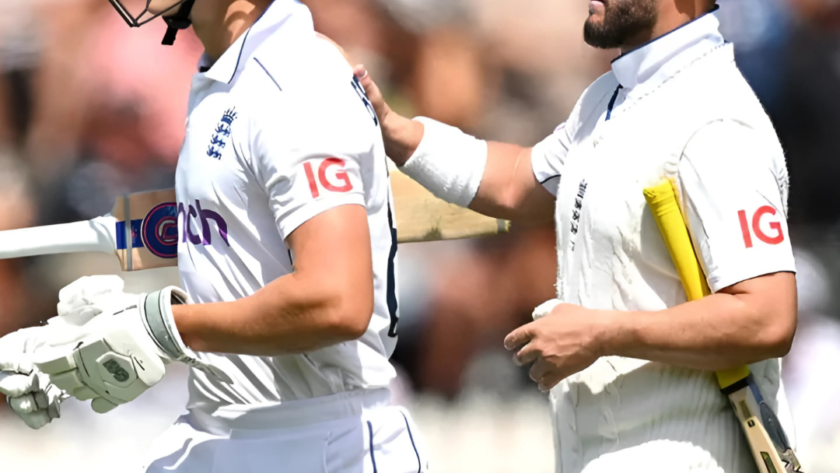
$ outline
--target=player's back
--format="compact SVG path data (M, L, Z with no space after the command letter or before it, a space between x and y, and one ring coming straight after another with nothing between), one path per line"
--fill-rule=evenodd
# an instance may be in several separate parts
M324 396L354 390L386 387L395 374L388 361L396 341L397 302L394 275L396 241L386 158L377 118L345 59L332 43L315 35L308 11L302 6L290 14L275 5L206 72L195 75L186 138L179 161L176 184L182 223L179 260L183 286L198 303L227 301L249 296L275 279L294 272L294 256L283 242L297 227L324 211L343 205L363 205L367 211L374 267L374 313L366 334L360 339L305 354L271 357L201 354L235 380L230 386L199 372L191 373L191 405L260 404Z

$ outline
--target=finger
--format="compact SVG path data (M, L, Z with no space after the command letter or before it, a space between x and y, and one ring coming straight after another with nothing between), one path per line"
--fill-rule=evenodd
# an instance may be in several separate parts
M78 388L72 391L73 397L80 401L84 401L94 399L99 396L95 392L88 387L84 387Z
M49 408L49 401L47 395L44 391L40 390L30 394L33 396L36 406L37 410L43 410Z
M539 349L537 349L534 343L529 343L517 352L513 356L514 362L517 366L524 366L538 360L541 352Z
M529 377L534 381L539 383L549 371L551 367L543 358L539 358L534 364L529 371Z
M9 398L9 405L13 411L20 415L25 414L29 414L39 410L35 396L36 395L30 393L20 396Z
M51 382L57 387L65 392L73 394L75 391L86 387L82 381L77 371L73 370L50 377Z
M509 334L508 334L504 341L504 345L507 350L514 350L523 346L530 342L533 337L533 323L520 327Z
M368 76L368 72L366 68L363 64L359 64L359 65L354 66L353 70L354 74L355 77L361 80Z
M0 393L12 398L24 395L33 391L33 378L31 375L24 375L16 373L0 372Z
M56 402L57 403L50 404L46 411L50 420L50 421L56 419L60 418L60 403Z
M31 373L33 368L33 364L29 356L5 350L0 347L0 352L4 353L4 356L0 357L0 371L10 373L25 374L27 375Z
M565 374L559 373L549 373L543 376L543 378L539 381L538 386L541 392L547 393L567 377Z
M35 366L42 372L49 375L54 375L77 369L73 352L67 353L67 349L56 349L39 356L35 361ZM58 352L64 352L61 354Z
M59 315L50 319L47 321L49 325L54 326L64 325L72 327L80 327L87 323L95 317L103 312L102 308L97 305L84 304L78 307L63 311L59 308Z
M37 411L29 414L25 414L20 416L29 427L36 430L40 429L47 425L51 422L49 415L46 411Z
M91 406L94 412L102 414L109 412L114 409L118 406L103 398L100 397L95 399L91 402Z
M362 64L354 69L354 73L363 87L368 98L373 106L376 113L381 120L385 120L387 117L390 111L378 86Z
M124 282L119 276L113 275L106 275L104 276L88 276L80 278L59 291L59 302L69 302L81 299L89 299L104 294L115 292L122 292L124 288Z

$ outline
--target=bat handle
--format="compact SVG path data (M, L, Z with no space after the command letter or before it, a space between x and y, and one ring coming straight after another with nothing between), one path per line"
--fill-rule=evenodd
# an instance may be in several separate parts
M0 259L5 259L44 255L68 253L97 252L112 253L116 248L116 227L117 219L109 215L86 221L5 231L0 232Z

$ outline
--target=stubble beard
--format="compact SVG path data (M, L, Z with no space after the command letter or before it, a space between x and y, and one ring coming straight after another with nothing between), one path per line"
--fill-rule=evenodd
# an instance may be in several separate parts
M603 21L596 22L590 17L584 25L584 39L587 44L600 49L611 49L621 47L629 40L645 32L653 29L657 21L656 0L605 0L605 12Z

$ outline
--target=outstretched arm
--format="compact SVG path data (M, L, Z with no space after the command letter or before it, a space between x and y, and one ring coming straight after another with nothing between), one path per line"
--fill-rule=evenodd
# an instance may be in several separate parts
M406 118L393 111L385 101L378 87L362 66L357 66L354 71L365 89L379 117L387 154L399 166L416 178L411 171L409 161L420 153L433 155L423 174L443 175L442 179L436 182L420 181L438 196L486 215L526 223L540 224L552 222L555 198L537 180L532 169L532 149L498 142L480 142L452 128L435 130L438 135L442 132L446 136L431 136L423 122ZM449 190L462 184L468 188L473 180L477 185L477 189L464 189L465 198L448 198L441 190ZM451 158L445 153L452 153Z

